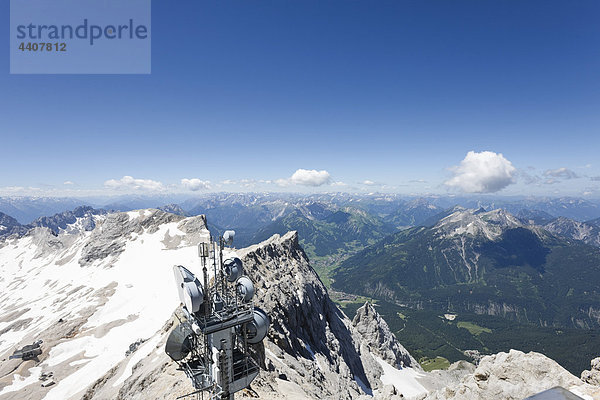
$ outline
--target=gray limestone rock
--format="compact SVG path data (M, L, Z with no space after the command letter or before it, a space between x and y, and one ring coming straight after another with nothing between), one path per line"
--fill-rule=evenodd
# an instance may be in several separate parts
M28 227L22 225L14 218L1 212L0 213L0 239L9 237L13 235L21 236L27 233L29 229Z
M101 209L100 210L87 206L80 206L71 211L67 211L50 216L41 217L26 225L21 225L13 218L0 212L0 239L12 236L20 237L24 236L38 228L47 228L55 237L61 232L77 233L77 231L92 231L95 227L95 216L105 215L107 212Z
M184 217L153 209L148 210L139 210L135 216L135 212L125 213L118 213L108 214L104 220L93 230L92 236L82 250L79 262L80 266L85 266L89 265L95 261L104 259L109 256L118 256L124 249L128 239L130 239L132 234L141 234L145 231L152 233L157 231L160 225L171 222L181 221Z
M511 350L507 353L499 353L484 357L474 372L464 377L460 382L453 384L422 397L422 399L431 400L451 399L472 400L496 399L519 400L538 393L556 386L561 386L579 395L586 395L596 399L600 392L591 386L586 384L563 368L556 362L542 354L533 352L525 353L515 350Z
M434 370L429 372L423 377L419 381L424 387L430 391L438 390L447 386L455 384L461 381L466 375L474 373L476 366L473 364L463 360L452 363L447 369L441 370Z
M591 370L584 370L581 375L581 380L589 384L596 386L600 386L600 357L591 360Z
M372 304L366 302L363 306L358 309L352 323L355 328L361 335L372 352L377 355L390 364L398 368L411 367L421 370L420 365L398 341L395 336L390 330L386 322L378 313Z
M104 215L108 212L102 209L98 210L88 206L80 206L71 211L67 211L53 215L54 216L40 217L27 226L30 227L44 227L50 229L55 236L62 230L68 229L69 225L74 224L80 219L82 224L81 228L86 231L92 231L95 227L95 222L93 217L97 215Z

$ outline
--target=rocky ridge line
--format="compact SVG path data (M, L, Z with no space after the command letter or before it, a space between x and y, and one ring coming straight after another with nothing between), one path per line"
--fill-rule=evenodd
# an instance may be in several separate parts
M265 341L253 349L261 367L260 375L252 384L252 390L265 399L349 399L368 398L399 399L403 388L385 387L380 379L384 371L373 355L387 360L420 368L404 348L396 341L385 322L369 304L360 309L361 316L353 323L330 300L326 289L311 266L306 255L298 243L298 236L295 231L282 236L276 235L261 243L237 252L244 263L244 271L254 282L257 290L255 304L265 310L272 320L271 328ZM152 353L134 366L132 375L118 388L112 388L118 372L129 360L124 360L111 374L98 381L86 394L86 399L146 399L151 392L153 399L168 399L194 391L184 372L176 370L176 366L163 351L166 337L173 324L171 319L158 334L161 338ZM375 325L367 330L366 325ZM171 287L166 283L166 290Z

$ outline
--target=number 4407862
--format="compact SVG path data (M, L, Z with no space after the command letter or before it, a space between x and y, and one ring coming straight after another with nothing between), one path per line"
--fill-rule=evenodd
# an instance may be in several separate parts
M43 51L50 52L54 51L59 52L66 52L66 43L46 43L42 42L38 43L33 43L29 42L27 43L23 42L19 45L18 49L22 51Z

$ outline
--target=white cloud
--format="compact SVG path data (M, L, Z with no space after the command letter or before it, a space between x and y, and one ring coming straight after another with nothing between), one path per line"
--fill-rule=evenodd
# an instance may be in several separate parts
M273 182L278 186L283 187L287 187L291 185L290 179L285 179L281 178L283 179L278 179Z
M343 187L347 186L347 184L341 181L337 181L332 183L331 182L331 186Z
M77 189L69 187L65 188L61 186L60 188L49 186L51 185L44 185L44 187L26 187L20 186L0 187L0 196L36 196L59 197L70 197L93 196L103 196L107 194L106 189Z
M514 177L517 171L510 161L505 158L502 154L489 151L477 152L473 151L469 151L466 156L459 165L449 169L455 174L452 178L445 182L447 186L461 190L468 193L493 193L503 189L514 182Z
M68 180L63 183L65 185L74 185L75 183L71 181Z
M378 184L377 183L373 181L369 180L364 180L361 184L370 186L374 186Z
M40 193L42 189L35 187L10 186L5 187L0 187L0 195L5 195L9 196L16 195L36 195Z
M318 171L314 170L298 169L289 179L290 182L294 184L307 186L311 186L315 187L320 186L331 183L331 178L329 173L325 170Z
M193 178L191 179L183 178L185 179L181 179L181 183L184 188L193 191L206 190L210 189L210 181L204 181L197 178Z
M517 174L519 181L523 181L526 185L534 185L539 186L539 185L542 180L542 178L535 174L530 174L527 170L521 169L517 172ZM532 169L530 166L528 169Z
M1 188L5 191L10 192L18 192L23 191L27 188L20 186L7 186L9 187L5 187ZM40 190L37 188L33 188L29 187L28 189L35 189Z
M239 182L239 184L243 187L248 189L251 188L255 188L257 185L258 180L257 182L255 179L241 179Z
M547 177L565 179L574 179L579 177L576 173L569 169L564 167L552 170L546 170L543 174Z
M130 176L125 176L119 180L112 179L105 182L104 185L107 188L117 190L138 190L159 191L164 190L164 186L161 182L148 179L137 179Z
M237 180L227 179L220 182L217 186L224 185L236 186L246 188L254 188L260 185L269 185L275 182L270 180L258 179L260 180L252 179L243 179Z

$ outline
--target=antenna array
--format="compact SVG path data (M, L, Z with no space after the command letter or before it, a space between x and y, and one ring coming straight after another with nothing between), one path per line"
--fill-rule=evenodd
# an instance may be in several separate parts
M191 272L183 266L179 265L173 267L178 293L183 306L181 313L177 314L178 323L168 336L165 348L166 353L175 361L193 383L195 391L179 398L195 395L199 398L206 393L210 400L232 400L236 392L248 387L260 370L250 355L250 345L260 343L266 336L271 321L265 312L253 305L255 289L252 281L244 275L242 261L236 257L224 258L223 251L226 245L231 245L235 232L227 231L216 241L201 242L198 246L198 253L201 260L202 272L202 282ZM211 269L212 277L208 277Z

